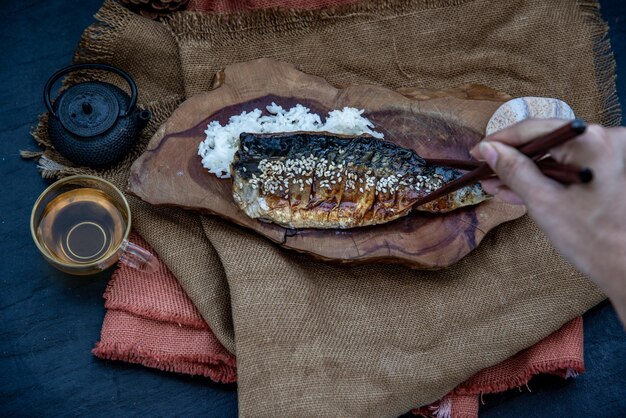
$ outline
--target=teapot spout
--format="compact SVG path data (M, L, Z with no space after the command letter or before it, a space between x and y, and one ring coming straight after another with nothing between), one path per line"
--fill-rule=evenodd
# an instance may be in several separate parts
M136 117L139 130L141 130L147 125L150 120L152 116L151 112L148 110L141 110L138 112L136 112Z

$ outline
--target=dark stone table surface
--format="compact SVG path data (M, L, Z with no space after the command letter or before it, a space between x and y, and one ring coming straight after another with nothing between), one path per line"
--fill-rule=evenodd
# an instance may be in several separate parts
M61 0L0 1L0 32L2 64L0 70L0 255L0 416L197 416L230 417L238 415L236 385L218 385L207 379L157 371L139 366L99 360L92 356L91 349L98 339L104 313L102 295L111 271L89 278L70 277L49 267L40 256L30 238L28 222L32 204L48 183L40 178L33 162L23 161L18 154L20 149L36 149L29 133L43 109L42 90L48 77L55 71L70 63L73 51L83 30L90 24L102 0L65 1ZM485 397L481 412L482 417L609 417L626 416L626 335L610 305L604 302L584 315L586 372L576 379L565 381L551 377L537 377L530 382L529 388ZM610 35L618 67L618 90L622 103L626 103L626 0L602 0L603 14L611 27Z

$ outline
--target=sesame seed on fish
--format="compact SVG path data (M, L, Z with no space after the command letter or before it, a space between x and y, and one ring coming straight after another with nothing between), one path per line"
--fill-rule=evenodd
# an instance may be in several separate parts
M234 200L248 216L292 228L346 228L385 223L409 214L413 209L444 212L464 206L478 203L487 197L478 184L469 186L417 209L412 207L412 202L462 175L456 170L427 165L416 153L383 140L365 136L359 137L337 136L325 133L285 133L281 134L241 134L240 144L231 167Z

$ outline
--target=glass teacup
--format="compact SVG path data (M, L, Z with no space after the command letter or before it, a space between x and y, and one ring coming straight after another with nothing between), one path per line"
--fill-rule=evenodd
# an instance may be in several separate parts
M78 175L61 179L50 186L40 195L33 208L30 221L31 233L36 245L48 263L60 270L73 275L86 275L98 273L108 268L118 261L141 271L154 272L158 264L154 256L146 250L128 241L131 225L131 214L128 202L120 190L107 181L94 176Z

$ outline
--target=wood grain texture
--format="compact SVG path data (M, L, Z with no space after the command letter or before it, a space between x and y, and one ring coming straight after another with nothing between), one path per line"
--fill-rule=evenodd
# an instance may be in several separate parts
M297 71L292 65L267 59L260 60L230 65L216 76L212 91L192 97L183 103L154 135L146 151L133 165L128 188L129 192L154 205L173 206L216 215L257 232L286 248L309 254L318 259L346 263L384 262L405 264L415 268L437 269L451 265L477 247L487 232L499 224L523 216L525 208L490 200L479 205L440 215L417 212L387 224L345 230L289 229L248 218L233 201L230 180L219 179L203 168L197 152L198 144L205 138L204 131L209 121L216 120L225 125L231 115L262 108L273 102L287 108L299 103L324 116L330 110L349 106L365 109L365 116L374 122L377 130L385 133L385 139L414 150L423 157L465 159L470 158L468 150L480 140L490 116L508 96L481 86L467 86L451 90L403 89L402 94L377 86L363 85L337 89L320 78Z

